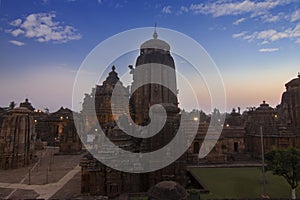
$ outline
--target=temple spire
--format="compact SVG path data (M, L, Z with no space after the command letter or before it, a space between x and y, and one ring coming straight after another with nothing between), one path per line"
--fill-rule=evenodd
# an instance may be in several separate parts
M156 31L156 22L154 28L153 38L156 39L158 38L158 35Z

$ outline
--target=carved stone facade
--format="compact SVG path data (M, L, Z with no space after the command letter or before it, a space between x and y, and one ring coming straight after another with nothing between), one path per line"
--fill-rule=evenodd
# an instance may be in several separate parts
M97 140L97 130L94 126L95 122L89 111L93 106L90 104L94 103L98 122L111 142L123 149L129 151L135 151L135 145L132 137L123 132L116 124L113 118L111 107L111 98L114 87L119 80L118 74L115 71L115 67L113 66L111 71L102 85L97 85L95 90L90 95L86 95L83 105L82 114L85 119L85 125L90 129L85 131L90 135L95 135L94 140L101 143L101 147L109 154L111 154L111 150L109 146L102 142ZM88 193L92 195L99 195L111 197L111 198L116 197L122 193L127 192L139 192L143 185L140 179L140 175L138 174L125 173L108 167L101 163L88 153L81 161L80 165L82 168L81 191L83 193ZM128 89L121 86L124 90L124 94L128 94L127 99L129 95ZM118 118L122 118L121 111L118 116Z
M300 148L300 73L298 73L298 77L292 80L285 84L286 90L283 94L282 97L281 103L279 107L279 111L280 117L284 124L286 124L288 131L289 131L295 134L295 139L294 146L298 148Z
M22 107L18 107L9 111L5 114L3 118L3 122L0 134L0 168L5 169L9 169L14 168L23 167L28 165L34 161L34 144L36 136L34 126L34 119L31 111L26 108Z
M292 80L285 84L286 90L283 94L279 111L282 119L292 131L298 133L296 134L300 134L300 74L298 74L298 77Z

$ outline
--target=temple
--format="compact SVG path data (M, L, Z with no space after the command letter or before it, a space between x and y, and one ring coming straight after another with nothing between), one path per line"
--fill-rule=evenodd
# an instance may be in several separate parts
M81 169L81 180L80 184L82 196L100 199L132 199L164 199L168 198L179 199L199 199L200 192L206 193L210 190L204 187L192 168L207 165L213 166L256 165L261 164L263 150L267 152L274 148L300 147L300 75L284 84L286 89L282 95L280 104L274 108L269 105L267 101L263 101L256 107L250 107L241 113L241 108L234 108L228 113L222 113L216 108L209 114L196 110L187 112L179 108L176 75L175 71L177 67L171 53L171 46L166 42L158 38L158 34L154 31L153 37L141 44L134 66L129 66L132 79L130 86L124 87L114 64L103 82L93 88L90 94L85 94L81 112L77 113L67 108L61 107L56 111L50 113L48 109L36 110L27 97L16 109L13 101L8 107L0 108L0 169L7 170L29 166L37 160L38 152L47 146L55 146L60 149L55 155L79 156ZM160 149L174 139L180 126L184 130L184 134L191 144L187 150L175 161L162 169L145 173L128 173L111 168L100 162L83 148L81 140L85 140L85 148L97 146L106 158L113 161L119 161L118 152L109 145L99 134L104 134L114 144L125 151L136 153L146 153L155 151ZM127 134L124 129L133 130L133 125L146 126L155 120L162 121L161 115L154 119L152 114L161 114L161 110L155 108L158 103L163 107L166 115L166 121L161 129L154 136L147 138L140 138ZM218 141L206 157L199 160L199 152L201 148L209 148L204 141L209 128L211 137L218 136ZM113 101L113 96L117 99L127 99L129 103L128 109ZM129 162L122 162L127 167L142 168L141 163ZM197 122L197 134L192 140L187 137L194 131L191 127ZM133 132L139 136L145 133L140 127ZM226 118L224 124L220 124L212 119ZM164 154L161 159L147 164L161 164ZM85 133L82 138L78 136L77 132ZM117 87L119 93L114 93ZM96 116L92 115L95 109ZM218 134L221 126L221 135ZM212 121L215 126L210 126Z
M36 137L34 125L34 119L32 113L29 109L23 107L19 107L11 110L7 112L3 118L3 120L0 135L0 168L5 169L9 169L23 167L28 165L34 161L35 150L34 145Z
M83 105L82 115L83 113L86 119L90 119L89 114L90 103L94 100L96 113L99 123L109 139L123 149L133 152L150 152L159 149L166 144L175 136L180 120L177 96L171 91L177 91L176 80L176 73L167 73L165 66L175 69L175 64L170 52L170 46L164 41L159 39L155 31L153 38L143 43L140 48L140 54L137 58L135 68L132 68L133 78L133 82L131 88L134 92L130 94L127 87L121 86L125 96L130 97L130 114L135 123L139 125L146 125L150 122L149 113L149 108L153 105L159 103L164 106L167 113L167 122L161 131L151 138L137 140L123 132L114 121L111 110L111 98L113 90L119 79L114 66L106 79L101 85L97 85L94 94L86 95ZM175 181L184 186L186 185L186 153L179 160L160 170L143 174L136 174L126 173L109 168L94 159L91 155L87 155L81 162L82 170L82 192L91 194L111 197L115 197L123 193L142 192L146 192L153 186L162 181ZM151 82L155 76L159 76L160 81L167 81L171 90L165 87ZM116 118L127 120L120 111ZM146 81L150 83L139 87L140 81ZM147 70L139 71L139 67L148 66ZM95 129L91 127L91 130L86 131L91 134ZM156 66L162 66L159 70ZM89 124L94 124L92 120ZM116 108L117 113L119 108Z
M283 94L282 96L282 100L280 106L280 110L279 108L280 115L284 123L288 126L290 130L297 133L298 134L300 134L300 73L298 73L298 77L292 80L285 84L286 90Z

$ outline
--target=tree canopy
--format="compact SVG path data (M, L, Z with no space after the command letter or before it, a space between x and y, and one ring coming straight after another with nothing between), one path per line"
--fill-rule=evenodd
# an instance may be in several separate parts
M272 171L274 175L278 175L284 177L284 178L288 183L291 187L292 191L296 189L298 185L298 181L300 180L300 150L293 147L288 147L290 148L282 149L274 149L267 153L265 156L267 164L267 168L265 169Z

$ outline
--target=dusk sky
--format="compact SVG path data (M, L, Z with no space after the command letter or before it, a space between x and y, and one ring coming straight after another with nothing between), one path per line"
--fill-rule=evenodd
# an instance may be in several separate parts
M198 1L194 0L134 1L126 0L122 1L96 0L85 1L81 0L54 0L32 1L0 0L0 8L0 107L8 106L10 101L14 101L18 104L27 97L37 109L49 108L50 112L54 112L61 106L72 108L72 90L77 70L86 57L99 43L112 36L124 31L136 28L156 26L178 31L192 38L203 46L218 67L224 82L227 99L227 110L229 111L234 107L241 107L243 111L247 106L258 106L265 99L272 107L280 103L282 94L285 90L284 84L296 77L300 69L300 0L222 0ZM127 68L127 63L121 66L115 68ZM190 107L180 99L183 103L182 107ZM203 105L204 110L209 110ZM110 66L98 66L106 68Z

